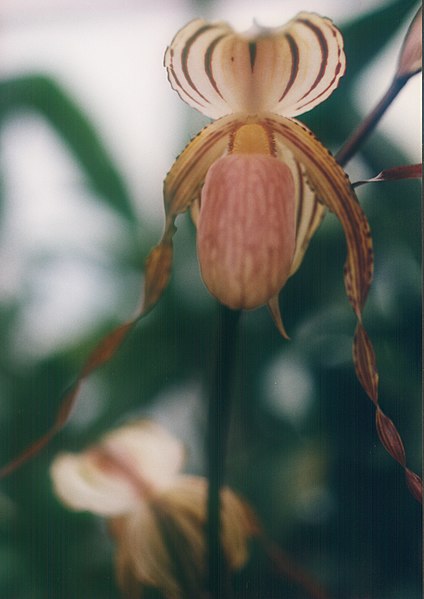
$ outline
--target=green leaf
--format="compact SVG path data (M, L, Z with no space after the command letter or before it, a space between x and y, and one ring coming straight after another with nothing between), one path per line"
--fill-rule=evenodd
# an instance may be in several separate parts
M35 111L42 114L64 140L86 175L93 189L107 204L128 221L134 224L136 219L132 203L124 182L118 170L93 125L81 109L69 95L51 78L41 75L29 75L0 82L0 122L9 116L12 112L24 109Z

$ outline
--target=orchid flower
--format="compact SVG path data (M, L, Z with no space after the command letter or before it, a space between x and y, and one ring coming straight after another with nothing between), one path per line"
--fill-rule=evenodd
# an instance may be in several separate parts
M150 421L135 421L106 434L99 443L78 454L62 453L53 461L51 473L56 493L67 506L75 510L84 510L108 518L109 528L117 544L115 560L118 580L123 591L129 596L139 596L142 586L159 587L169 598L200 597L204 583L206 555L204 536L207 481L203 477L180 474L185 458L183 445L160 426ZM222 543L229 567L233 570L241 568L248 559L248 541L255 531L255 523L247 505L227 488L221 490L222 512Z
M381 410L378 399L378 375L374 350L362 323L362 313L373 275L373 253L369 224L346 173L310 130L294 118L313 108L329 97L338 85L346 64L341 33L330 20L311 13L301 12L285 26L272 29L255 26L244 34L236 33L226 22L209 23L201 19L193 20L178 32L166 52L164 61L171 85L186 103L214 120L190 142L176 160L165 180L164 195L166 218L163 236L147 262L144 313L157 301L169 278L176 217L189 209L197 228L197 250L202 279L213 296L231 309L249 309L267 305L281 334L286 337L279 306L279 292L301 264L310 240L328 209L336 215L343 228L347 245L344 279L347 296L357 318L353 349L354 364L359 381L375 405L377 431L384 447L404 469L408 486L415 497L421 499L421 479L407 467L404 446L395 425Z
M285 336L277 298L286 281L299 268L310 240L328 208L338 216L344 228L348 247L346 285L349 297L359 320L372 276L372 254L368 223L343 170L307 128L292 118L315 107L333 92L345 70L345 59L341 34L330 20L311 13L302 13L283 27L267 29L256 26L245 34L238 34L226 23L210 24L198 18L178 32L164 56L170 84L188 104L216 121L206 127L188 145L175 162L165 181L164 192L167 218L162 243L156 248L159 253L169 253L176 215L190 209L198 228L197 245L201 275L208 289L222 303L233 309L249 309L267 304L280 331Z

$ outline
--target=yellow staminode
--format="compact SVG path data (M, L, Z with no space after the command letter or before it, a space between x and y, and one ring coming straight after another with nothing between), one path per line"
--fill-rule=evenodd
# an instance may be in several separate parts
M265 128L261 125L255 123L244 125L238 129L234 137L233 145L231 151L235 153L252 154L256 153L261 154L271 154L271 145L269 137Z

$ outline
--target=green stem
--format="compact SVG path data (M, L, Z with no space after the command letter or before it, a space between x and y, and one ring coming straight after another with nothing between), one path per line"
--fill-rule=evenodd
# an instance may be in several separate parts
M345 166L358 150L374 129L388 108L409 79L409 77L405 78L395 78L382 98L371 112L360 124L354 131L334 157L341 166Z
M208 564L208 588L210 595L213 599L224 599L230 596L228 569L221 545L220 490L223 483L225 459L231 405L230 396L231 376L234 364L237 327L241 312L231 310L221 305L219 307L215 362L213 374L209 389L207 456L208 488L206 533Z

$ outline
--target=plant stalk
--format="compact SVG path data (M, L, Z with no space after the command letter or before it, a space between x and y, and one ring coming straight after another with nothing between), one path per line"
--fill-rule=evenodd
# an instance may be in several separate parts
M388 108L409 79L409 77L394 78L391 84L381 99L375 107L353 132L334 157L341 166L345 166L356 153L361 145L363 144L374 129Z
M221 508L220 493L224 478L224 471L231 403L230 391L235 354L237 327L241 312L231 310L224 306L219 306L215 362L209 389L208 420L207 451L208 496L207 501L206 543L207 547L207 581L210 597L214 599L228 599L231 595L228 569L221 543L221 523L220 512Z
M270 540L262 533L258 537L259 544L262 546L263 551L270 561L277 574L283 579L293 582L296 586L304 591L309 599L331 599L326 589L287 554L281 548L278 544Z

